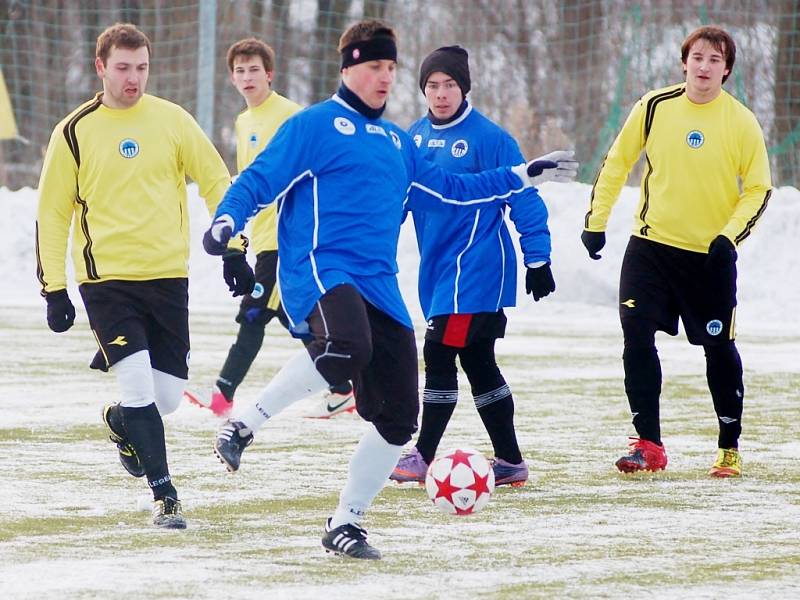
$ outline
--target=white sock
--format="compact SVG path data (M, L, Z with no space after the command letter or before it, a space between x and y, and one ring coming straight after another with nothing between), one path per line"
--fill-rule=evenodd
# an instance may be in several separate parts
M153 376L153 372L150 362L149 352L144 349L124 358L116 363L111 368L117 379L121 394L121 405L130 408L143 408L155 402L155 396Z
M369 428L358 444L350 460L348 479L340 496L339 504L331 520L331 529L349 523L359 523L374 499L384 486L400 457L403 446L389 444L371 423Z
M156 405L162 417L175 411L181 403L185 387L186 381L175 376L152 368Z
M237 412L237 416L232 419L240 421L252 431L257 431L268 419L276 415L290 405L308 396L328 388L329 384L317 370L311 358L306 350L302 350L288 361L260 393L256 401L247 407Z

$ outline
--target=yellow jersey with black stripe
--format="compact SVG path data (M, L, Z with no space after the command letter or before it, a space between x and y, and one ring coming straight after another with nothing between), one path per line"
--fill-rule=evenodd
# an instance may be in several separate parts
M239 172L245 169L266 146L283 123L303 107L272 91L264 102L256 107L246 109L237 117L235 125L237 137L237 168ZM250 246L256 254L263 251L277 250L276 206L274 202L256 215L252 221Z
M43 293L66 288L65 263L69 230L72 223L72 254L77 282L85 283L113 280L145 280L188 276L190 218L187 209L186 176L196 181L211 215L230 184L230 175L220 155L191 115L178 105L150 95L143 95L132 108L112 109L102 104L102 93L80 106L57 125L49 142L40 178L36 236L38 271Z
M766 208L771 192L771 175L763 133L754 114L724 90L712 102L696 105L687 96L684 83L649 92L636 103L600 168L591 195L590 206L584 225L587 231L604 231L611 210L631 170L644 149L646 165L641 181L640 200L636 210L633 235L690 251L707 253L711 241L722 233L737 246L747 237Z

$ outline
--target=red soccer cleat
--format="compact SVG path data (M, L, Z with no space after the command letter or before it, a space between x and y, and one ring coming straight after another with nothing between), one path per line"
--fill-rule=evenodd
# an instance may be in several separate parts
M635 438L630 438L631 442L629 443L630 449L629 454L618 459L615 464L620 471L626 473L630 473L640 471L651 471L664 470L668 463L668 459L663 445L659 445L651 441Z

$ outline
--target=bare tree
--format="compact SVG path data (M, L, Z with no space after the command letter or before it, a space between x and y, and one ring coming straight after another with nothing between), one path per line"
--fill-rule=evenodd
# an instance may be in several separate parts
M311 102L319 102L334 92L339 80L339 66L336 50L338 39L346 24L352 0L318 0L315 29L312 38L312 46L313 50L311 62L312 90Z

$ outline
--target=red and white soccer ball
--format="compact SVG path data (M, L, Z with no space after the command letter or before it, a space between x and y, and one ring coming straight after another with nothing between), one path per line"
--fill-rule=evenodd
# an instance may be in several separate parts
M469 448L460 448L443 453L432 462L427 472L425 486L430 499L439 509L448 514L465 515L480 511L489 501L495 486L494 472L486 458L481 453Z

